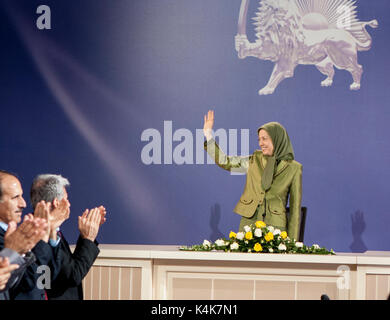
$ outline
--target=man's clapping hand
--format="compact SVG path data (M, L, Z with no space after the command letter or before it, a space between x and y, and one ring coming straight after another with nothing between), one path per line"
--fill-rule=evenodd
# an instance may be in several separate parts
M100 213L101 218L100 219L100 227L105 221L106 223L106 210L104 206L100 206L99 208L98 206L98 209Z
M56 240L57 238L57 228L61 226L63 222L69 218L70 212L70 205L68 200L64 198L61 200L57 200L50 206L51 210L49 215L50 231L50 238Z
M95 241L99 230L100 225L102 224L101 220L105 221L105 208L104 210L100 208L87 209L83 212L82 216L79 216L78 220L79 226L79 230L82 238L87 239L91 241Z
M49 203L47 203L43 200L36 205L34 212L34 217L43 219L47 222L48 226L46 233L42 240L46 242L47 243L48 242L51 229L50 221L51 222L50 216L50 212L51 204Z
M29 251L35 246L37 242L45 238L46 234L47 236L48 226L47 221L39 217L35 217L31 214L29 214L24 217L23 223L17 228L16 222L13 221L9 223L7 231L4 236L4 247L11 249L21 254L25 253Z
M9 262L8 258L4 258L0 257L0 291L5 289L7 283L11 275L12 274L10 273L20 267L19 266L15 264L10 265Z
M69 203L67 199L63 198L63 199L58 201L58 205L55 207L52 206L51 211L49 215L50 222L50 226L52 230L56 230L63 222L69 218L70 212Z

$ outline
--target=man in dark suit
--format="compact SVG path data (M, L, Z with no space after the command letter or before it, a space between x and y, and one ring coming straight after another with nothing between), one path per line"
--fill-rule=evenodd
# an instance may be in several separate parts
M83 300L82 280L87 274L92 266L100 251L96 239L100 227L105 221L105 208L101 206L102 207L86 210L78 220L80 234L74 252L72 253L68 243L63 235L57 227L58 246L62 256L61 268L58 276L52 283L51 289L47 291L49 300ZM44 174L36 177L33 182L30 193L31 200L33 207L40 201L44 201L51 204L51 212L60 211L58 212L70 211L70 205L66 188L69 186L69 181L60 175Z
M43 238L47 231L48 226L45 220L39 218L35 218L30 214L25 216L23 223L18 228L14 221L10 222L8 225L7 231L0 241L4 244L4 248L0 252L0 300L10 300L9 289L15 287L22 277L27 267L35 261L35 255L30 250Z
M17 223L21 222L22 211L26 206L23 196L23 191L19 179L13 174L6 171L0 170L0 249L6 249L6 255L20 265L19 269L15 271L8 282L6 291L2 293L1 299L13 299L17 298L24 299L45 299L45 292L44 288L39 286L37 281L40 275L36 270L42 265L48 268L50 274L55 276L55 264L54 253L51 247L47 244L49 228L48 219L27 215L20 227L16 229ZM28 251L32 248L32 253Z

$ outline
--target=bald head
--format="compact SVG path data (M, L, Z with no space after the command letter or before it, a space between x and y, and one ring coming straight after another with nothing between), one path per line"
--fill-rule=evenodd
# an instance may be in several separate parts
M18 224L21 220L22 210L26 207L26 203L23 197L23 192L22 187L18 178L13 174L3 170L0 170L0 221L7 223L14 221Z
M4 177L11 176L19 180L16 174L10 172L5 170L1 170L0 168L0 201L2 198L2 193L3 195L2 186L2 181Z

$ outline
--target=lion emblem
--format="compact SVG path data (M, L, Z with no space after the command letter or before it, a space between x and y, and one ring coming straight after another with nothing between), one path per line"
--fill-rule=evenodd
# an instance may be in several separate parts
M367 25L373 28L378 28L377 20L362 22L357 19L355 1L351 0L262 0L254 21L256 36L256 42L250 43L246 35L246 22L249 0L242 0L238 25L238 33L235 37L235 47L239 58L254 57L264 60L269 60L275 63L274 69L266 86L259 91L259 95L265 95L272 94L282 80L286 78L293 77L295 68L300 64L307 65L315 65L319 71L327 77L320 85L326 87L332 85L335 72L334 67L351 72L353 82L350 86L350 90L359 90L361 85L361 79L364 67L358 64L358 51L366 51L371 49L372 40L366 29Z

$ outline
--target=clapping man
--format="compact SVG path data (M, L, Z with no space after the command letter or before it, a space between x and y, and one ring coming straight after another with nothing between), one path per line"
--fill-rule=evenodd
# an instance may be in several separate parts
M8 227L3 239L2 240L5 248L0 251L0 300L6 300L10 299L8 290L16 286L23 275L27 267L35 261L35 255L30 250L36 245L38 241L42 240L47 231L48 226L45 220L39 218L35 218L30 214L25 216L23 223L17 228L15 222L11 221L8 225Z
M35 255L30 251L44 236L48 229L47 222L30 214L25 216L22 224L17 229L17 225L21 220L21 214L26 205L22 195L23 193L19 180L14 174L0 169L0 267L0 300L6 300L10 299L9 290L16 288L22 278L26 270L35 260Z
M101 206L90 210L85 210L83 214L78 218L78 222L80 234L73 254L65 238L57 227L58 243L59 248L62 257L61 268L58 276L52 283L51 289L47 291L49 300L83 300L82 281L92 266L100 251L96 239L100 227L106 220L105 216L106 212L105 208ZM66 188L70 185L68 180L60 175L48 174L36 176L33 182L30 193L31 200L33 207L42 200L51 205L51 214L55 213L59 215L66 212L69 216L70 209L70 205Z

